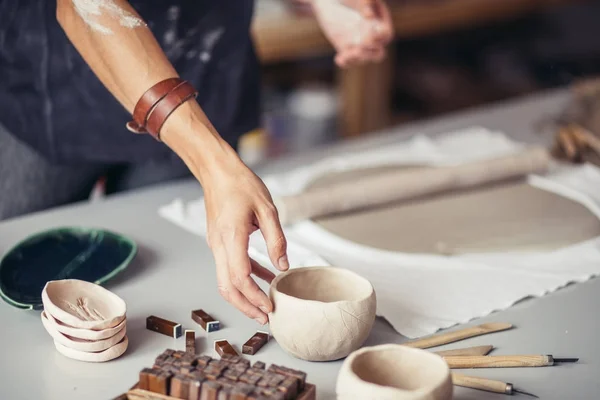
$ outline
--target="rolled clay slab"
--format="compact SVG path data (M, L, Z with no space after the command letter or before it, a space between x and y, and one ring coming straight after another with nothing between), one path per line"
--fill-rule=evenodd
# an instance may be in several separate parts
M336 385L337 400L451 400L453 396L453 386L449 368L445 361L439 356L427 351L394 344L388 344L360 349L351 354L344 362L339 373Z
M110 348L99 352L85 352L72 349L63 345L55 340L54 343L58 352L69 358L86 362L104 362L112 360L122 355L126 350L128 346L128 339L125 335L121 342Z
M89 352L97 352L106 350L120 342L126 336L126 328L125 326L113 336L102 340L85 340L72 337L65 335L57 330L54 324L52 324L46 316L45 312L42 312L41 316L44 327L54 340L61 344L74 350Z
M69 279L68 280L48 281L42 292L42 299L44 310L58 320L74 328L94 330L101 330L117 326L125 319L126 309L126 304L121 298L99 285L81 280Z
M361 346L367 338L373 325L376 314L376 294L370 282L355 273L341 268L329 267L307 267L293 269L279 275L271 282L270 297L274 306L273 312L269 315L270 329L273 336L284 350L298 358L311 361L329 361L343 358Z
M286 225L303 220L383 205L392 202L404 201L451 190L471 188L516 177L522 177L532 173L542 173L548 169L551 158L546 148L534 147L517 154L513 154L489 160L477 161L465 164L415 170L410 172L396 170L345 183L341 183L321 189L314 189L298 194L274 199L281 223Z
M117 326L101 330L80 329L71 327L54 318L51 314L42 313L42 318L46 317L52 325L54 329L63 334L74 338L94 341L106 339L114 336L124 328L126 324L126 319L123 319Z

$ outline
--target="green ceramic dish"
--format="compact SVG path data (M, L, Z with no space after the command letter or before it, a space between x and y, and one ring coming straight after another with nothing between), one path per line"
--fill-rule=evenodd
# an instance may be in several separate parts
M137 253L137 245L130 238L101 229L74 227L61 227L37 234L27 238L8 251L0 261L0 295L4 301L18 308L25 309L43 309L41 294L45 283L51 280L70 279L78 279L99 284L103 284L125 269L131 262Z

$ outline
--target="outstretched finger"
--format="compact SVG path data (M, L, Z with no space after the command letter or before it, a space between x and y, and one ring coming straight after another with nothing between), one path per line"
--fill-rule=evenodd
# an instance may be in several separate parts
M217 272L216 270L218 288L219 292L224 299L231 304L248 317L254 319L263 326L267 321L267 315L264 313L251 303L235 288L230 279L229 270L217 267ZM218 251L215 258L221 258L226 257L223 251Z
M251 277L252 269L248 252L249 231L244 229L235 230L222 240L225 244L226 253L229 267L229 274L230 280L233 285L251 304L260 309L263 313L268 314L272 309L270 300Z

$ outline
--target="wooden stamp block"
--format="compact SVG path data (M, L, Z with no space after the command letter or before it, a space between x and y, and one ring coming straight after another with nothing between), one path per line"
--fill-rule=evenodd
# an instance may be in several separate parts
M191 380L186 376L182 374L176 374L171 379L170 389L169 396L179 399L183 399L187 400L189 396L189 388Z
M227 340L217 340L219 341L215 341L215 350L219 356L224 356L222 355L226 354L234 356L238 356L238 354L235 350Z
M177 338L182 335L182 329L181 324L158 317L154 316L148 316L146 322L146 329L163 334L170 337Z
M220 321L216 320L210 315L201 309L192 311L191 315L192 319L202 327L208 333L220 330Z
M185 333L185 343L186 353L193 355L197 354L196 353L195 335L195 331L191 330L186 330Z
M254 355L268 342L269 338L269 334L265 332L257 331L242 347L242 353L249 355Z

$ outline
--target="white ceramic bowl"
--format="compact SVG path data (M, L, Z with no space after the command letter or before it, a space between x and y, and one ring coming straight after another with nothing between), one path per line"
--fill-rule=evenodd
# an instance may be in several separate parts
M44 327L53 339L64 346L80 351L91 352L97 352L106 350L120 342L126 336L126 328L125 326L113 336L105 339L92 341L90 340L80 339L68 336L58 331L52 323L47 319L45 312L42 312L41 316Z
M51 314L43 312L43 316L50 322L54 329L63 334L71 337L79 339L96 341L99 340L107 339L114 336L126 326L126 319L123 319L119 324L114 327L101 330L95 330L74 328L61 322L54 318Z
M126 304L120 297L99 285L81 280L69 279L67 280L48 281L42 292L42 301L46 312L64 324L78 329L101 330L117 326L125 319L126 309Z
M451 400L453 396L453 386L450 371L446 362L439 356L427 351L400 345L390 344L360 349L351 354L344 362L339 373L336 386L337 400Z
M271 283L270 296L274 306L273 312L269 315L270 329L273 336L284 350L298 358L311 361L328 361L343 358L361 346L367 338L372 328L376 314L376 297L374 289L368 280L346 269L331 267L295 268L278 275Z
M54 343L58 352L69 358L81 361L90 362L106 362L118 358L127 350L128 344L128 337L125 335L121 342L103 351L97 352L85 352L72 349L61 344L55 340Z

